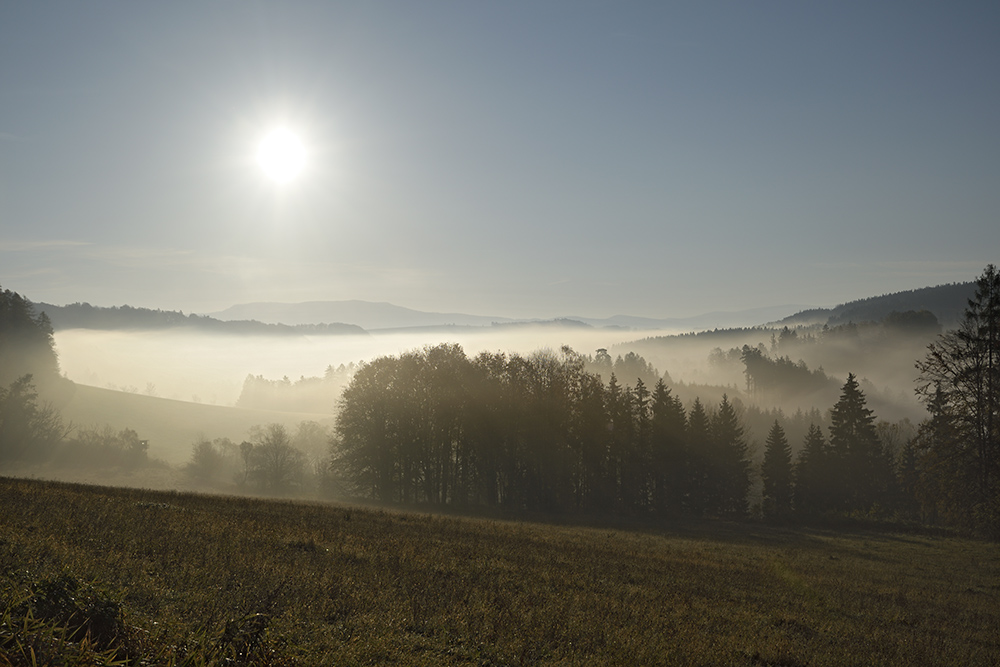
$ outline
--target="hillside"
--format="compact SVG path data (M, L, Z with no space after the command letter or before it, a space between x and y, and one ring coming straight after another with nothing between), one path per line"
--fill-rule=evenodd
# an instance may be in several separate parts
M114 429L132 428L143 439L149 440L149 456L175 464L183 463L189 458L193 444L200 438L212 439L226 437L238 443L244 439L252 426L278 422L291 429L303 421L332 422L332 414L296 413L200 404L117 391L77 384L73 395L61 409L63 420L79 427L111 425Z
M0 626L0 643L13 652L14 664L102 665L79 643L58 643L59 631L76 640L89 631L95 646L130 664L283 666L384 664L405 665L838 665L987 665L1000 655L998 565L994 544L946 537L840 532L717 522L578 526L462 518L351 507L93 487L0 478L0 560L0 614L11 620Z
M816 324L827 324L831 326L853 322L879 322L892 312L899 312L927 310L934 314L945 328L953 328L961 318L968 303L975 291L975 282L950 284L905 291L851 301L829 309L820 308L805 310L780 320L779 324L790 326Z

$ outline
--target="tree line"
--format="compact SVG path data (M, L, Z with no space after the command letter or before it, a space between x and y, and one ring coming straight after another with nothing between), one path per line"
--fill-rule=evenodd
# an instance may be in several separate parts
M697 399L686 409L661 377L652 387L640 377L631 385L622 384L613 370L605 383L593 360L564 347L559 354L537 353L529 356L483 353L470 359L458 345L442 345L363 363L342 395L336 426L335 467L359 495L387 503L464 507L497 507L520 511L603 512L637 515L747 516L751 486L758 474L762 487L760 511L769 517L860 516L947 524L1000 536L1000 278L992 264L977 281L959 328L940 335L916 364L920 374L918 392L930 412L917 434L897 448L887 442L900 435L880 426L855 375L850 373L829 413L828 431L813 423L795 460L782 425L776 419L768 434L761 464L751 463L746 435L736 408L725 395L717 406L705 406ZM806 373L765 360L751 348L741 351L750 384L762 381L771 369Z
M458 345L441 345L392 357L383 357L361 367L344 393L337 420L337 465L361 495L383 502L464 507L497 507L520 511L609 512L631 515L685 515L740 518L750 513L750 489L756 472L750 458L747 438L735 405L726 397L710 409L697 398L687 410L661 378L650 390L640 377L632 386L620 384L614 373L606 384L600 375L586 370L587 358L564 347L559 355L542 353L527 356L484 353L470 360ZM764 484L762 511L774 516L832 511L866 511L895 492L894 462L876 433L873 414L852 374L833 410L829 441L814 424L797 463L793 463L789 444L777 420L769 435L761 473Z

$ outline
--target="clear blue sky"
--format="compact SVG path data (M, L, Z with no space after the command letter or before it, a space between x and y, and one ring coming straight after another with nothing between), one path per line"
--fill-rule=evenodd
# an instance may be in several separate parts
M0 285L39 301L211 311L239 302L364 299L430 310L522 317L637 315L667 317L781 304L829 305L866 296L974 278L1000 255L1000 7L992 3L854 2L400 2L4 3L0 8ZM282 187L268 180L253 160L257 141L279 122L300 134L308 159L300 178Z

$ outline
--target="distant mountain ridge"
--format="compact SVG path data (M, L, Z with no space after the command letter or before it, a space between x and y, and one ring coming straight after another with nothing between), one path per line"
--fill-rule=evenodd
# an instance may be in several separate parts
M126 305L119 307L95 307L88 303L77 303L64 306L57 306L45 303L32 303L35 310L48 316L55 331L75 328L104 330L158 330L178 328L192 328L208 332L236 334L285 335L368 335L364 329L353 324L325 323L290 325L249 320L238 320L224 321L207 316L193 314L187 315L178 311L167 311L138 308Z
M801 311L778 321L779 325L828 324L832 326L849 322L881 321L892 312L901 312L926 310L934 314L945 329L954 327L961 319L968 302L974 295L976 286L974 282L948 284L904 291L852 301L830 308L816 308Z
M350 322L370 331L425 328L511 326L546 323L559 323L569 326L586 325L599 328L654 329L700 329L751 325L774 320L804 307L800 305L789 305L751 309L733 312L714 312L692 317L659 319L620 315L607 318L592 318L573 315L561 316L546 320L538 319L520 320L506 317L418 311L384 302L351 301L315 301L298 303L260 302L236 305L207 315L220 320L251 319L263 322L293 325L333 321Z
M891 312L930 310L945 328L953 327L961 318L968 301L974 295L975 283L967 282L916 289L851 301L831 308L807 308L800 305L786 305L734 311L717 311L691 317L673 318L651 318L622 315L605 318L593 318L570 315L546 319L516 319L507 317L421 311L384 302L350 301L314 301L298 303L264 302L238 304L217 312L200 315L127 306L104 308L81 303L59 306L43 303L32 304L37 311L46 313L56 330L79 328L107 330L193 328L208 332L269 335L348 335L384 331L445 330L483 328L512 328L546 326L611 328L635 330L669 330L687 332L760 326L766 323L788 326L815 324L839 325L849 322L881 321Z
M220 311L206 314L211 317L226 321L251 319L271 324L301 325L325 322L349 322L369 331L383 329L411 327L427 327L447 325L470 326L489 326L495 322L514 322L511 318L481 316L456 313L424 312L384 302L372 302L356 300L342 301L315 301L296 303L268 302L255 302L235 305Z

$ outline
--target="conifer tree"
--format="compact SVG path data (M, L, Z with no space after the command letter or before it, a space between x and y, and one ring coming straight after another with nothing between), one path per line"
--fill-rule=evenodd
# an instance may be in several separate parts
M747 443L734 407L724 394L718 411L711 422L711 448L710 477L708 481L710 513L730 517L743 517L749 512L747 495L750 484L750 463L747 457Z
M783 429L776 419L767 437L762 469L763 489L763 510L766 517L785 517L790 514L792 506L792 461L791 450Z
M684 481L686 477L685 435L686 417L682 403L660 379L654 388L652 396L651 419L651 460L654 509L660 513L674 513L681 510L683 502Z
M794 508L797 514L809 515L819 514L829 508L831 503L830 492L830 455L821 428L814 423L810 426L794 469Z
M708 494L710 467L709 457L711 444L710 427L710 420L700 400L696 397L688 414L686 434L687 446L687 466L688 472L684 486L684 498L687 511L695 515L703 515L708 507Z
M651 394L642 379L638 378L634 387L628 392L633 419L631 443L627 450L625 487L628 491L628 505L631 511L635 512L648 507L650 499L651 447L652 430L651 425Z
M840 397L831 412L830 441L831 473L836 480L840 480L834 501L835 509L847 511L858 510L867 511L877 504L885 505L893 477L891 463L883 449L876 430L873 410L867 408L867 400L854 375L849 373Z

